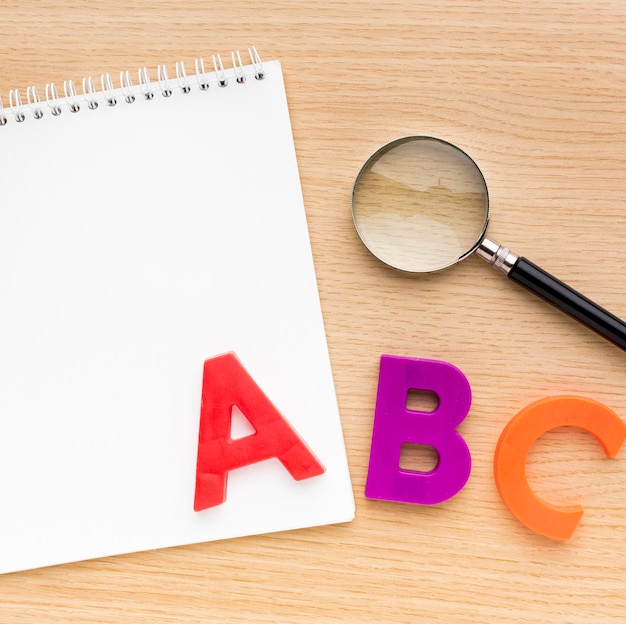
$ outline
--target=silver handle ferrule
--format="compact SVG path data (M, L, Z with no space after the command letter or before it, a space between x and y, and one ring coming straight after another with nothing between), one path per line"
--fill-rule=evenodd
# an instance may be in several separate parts
M500 244L485 236L475 251L475 254L507 275L517 261L519 257L506 247L501 246Z

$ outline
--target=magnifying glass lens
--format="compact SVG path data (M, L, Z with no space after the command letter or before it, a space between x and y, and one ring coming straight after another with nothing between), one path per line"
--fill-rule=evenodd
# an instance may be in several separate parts
M431 272L453 264L473 252L484 236L489 218L489 206L487 186L479 168L467 154L451 144L432 137L408 137L393 142L383 147L370 157L359 174L353 189L352 210L355 227L364 244L378 258L394 268L408 272Z

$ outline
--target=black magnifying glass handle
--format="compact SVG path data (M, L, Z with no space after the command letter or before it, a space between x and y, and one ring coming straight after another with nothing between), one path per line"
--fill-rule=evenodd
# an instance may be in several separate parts
M505 273L511 279L600 335L622 349L626 351L626 323L620 319L525 258L517 256L507 248L488 238L484 238L474 253Z

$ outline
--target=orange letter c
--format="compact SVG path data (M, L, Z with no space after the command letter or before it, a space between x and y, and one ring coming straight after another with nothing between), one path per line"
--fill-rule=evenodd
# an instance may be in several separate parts
M581 397L562 396L543 399L531 404L519 412L504 429L497 444L494 461L495 481L502 500L511 513L524 525L535 532L554 539L566 540L570 538L584 513L581 506L556 507L543 501L532 492L526 478L526 460L531 447L540 436L551 429L563 426L576 426L593 434L602 445L607 456L614 458L626 438L626 425L613 411L600 403Z

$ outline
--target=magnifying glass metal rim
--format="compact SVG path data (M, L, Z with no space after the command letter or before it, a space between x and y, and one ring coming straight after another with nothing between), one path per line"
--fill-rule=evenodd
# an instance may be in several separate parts
M407 135L393 140L381 146L369 156L359 171L353 184L351 198L351 213L354 226L359 237L371 254L384 264L403 273L411 275L418 275L436 272L455 265L475 252L486 237L490 219L490 201L487 183L482 171L472 157L456 145L448 141L429 135ZM485 215L483 226L477 238L470 248L457 257L446 263L436 267L422 270L412 270L396 265L389 261L381 258L375 249L367 243L359 226L358 218L355 212L355 197L361 178L382 155L403 143L425 141L438 143L454 150L466 158L475 168L480 177L484 188L486 200Z

